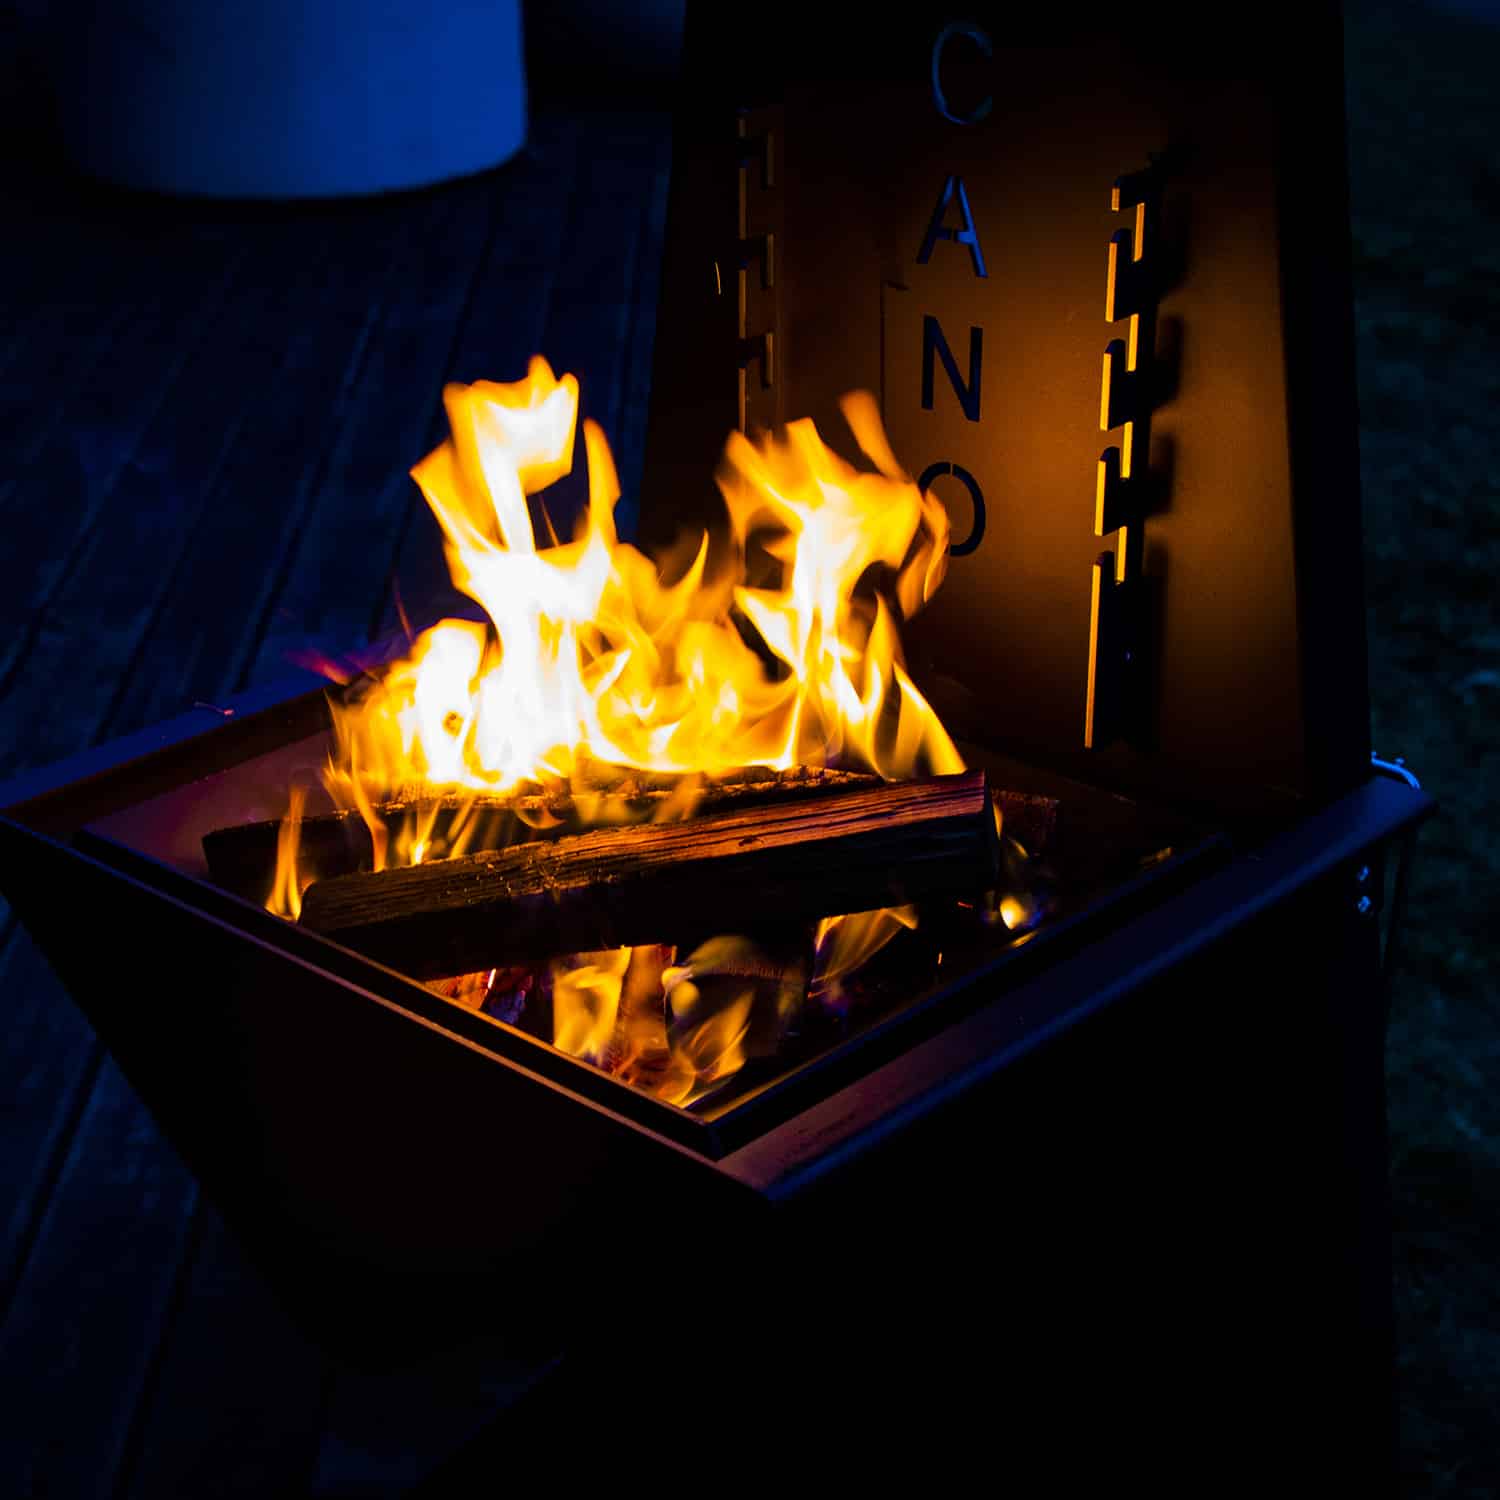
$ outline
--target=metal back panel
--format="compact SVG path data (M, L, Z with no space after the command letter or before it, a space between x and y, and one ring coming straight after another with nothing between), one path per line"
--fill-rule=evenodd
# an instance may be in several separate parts
M973 7L962 21L849 6L795 7L772 0L735 27L690 6L641 515L648 542L712 521L720 510L710 479L726 432L806 416L852 457L836 399L852 387L877 391L897 458L946 502L953 522L954 560L940 597L906 632L913 664L960 733L1058 763L1134 792L1172 795L1228 818L1328 800L1367 774L1368 737L1342 122L1341 28L1331 7L1264 8L1225 45L1220 15L1183 6Z

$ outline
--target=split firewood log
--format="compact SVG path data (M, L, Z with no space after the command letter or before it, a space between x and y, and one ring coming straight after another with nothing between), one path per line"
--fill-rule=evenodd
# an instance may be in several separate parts
M315 882L304 894L301 923L415 977L461 973L563 953L710 936L761 919L791 922L930 899L983 893L996 882L998 842L989 789L981 771L727 811L685 822L634 824L378 873L345 875Z
M373 811L392 839L404 830L424 841L426 861L568 836L598 825L679 819L742 807L788 802L833 791L878 786L882 781L875 774L822 767L764 768L746 766L721 779L653 773L595 773L583 788L567 786L515 795L407 796L375 804ZM267 821L213 829L201 841L213 882L247 900L262 902L270 890L277 864L279 821ZM353 809L303 816L299 826L297 865L303 883L373 869L374 853L370 830L362 814Z

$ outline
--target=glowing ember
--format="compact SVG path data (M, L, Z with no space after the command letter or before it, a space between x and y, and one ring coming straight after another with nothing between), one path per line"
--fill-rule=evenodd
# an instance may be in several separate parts
M755 443L731 434L718 480L727 506L727 538L702 540L667 571L615 535L616 472L602 431L585 422L589 504L573 541L538 547L529 500L570 470L577 417L577 382L535 357L523 382L450 387L443 393L452 437L411 471L444 531L453 581L485 609L487 624L447 620L419 635L406 658L333 706L335 748L324 780L339 807L357 809L371 830L376 870L465 852L465 818L447 822L448 838L434 841L439 796L497 797L566 785L584 809L604 775L671 772L685 779L654 816L690 816L704 781L748 767L839 766L869 768L886 778L963 770L959 752L902 666L897 625L929 600L947 568L946 513L900 469L886 441L871 396L850 394L841 409L873 472L854 469L825 445L809 420ZM725 939L727 951L618 950L553 964L554 1042L678 1103L741 1066L767 1008L771 1034L794 1023L808 976L733 971L746 939ZM812 993L837 1010L842 979L917 917L912 908L823 921L808 946ZM296 808L283 836L271 910L297 915ZM388 828L377 808L398 798L418 807Z

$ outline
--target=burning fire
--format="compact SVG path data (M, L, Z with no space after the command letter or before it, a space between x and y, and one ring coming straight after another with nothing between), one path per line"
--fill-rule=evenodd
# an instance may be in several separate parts
M411 471L444 533L454 583L484 608L486 623L446 620L416 638L408 656L333 707L336 746L324 780L337 805L358 810L371 831L376 869L466 853L464 818L446 822L447 840L433 846L439 798L487 799L565 786L585 813L611 779L649 771L683 778L657 817L689 816L704 782L748 766L836 765L870 769L887 778L963 770L957 749L903 667L897 626L930 599L947 569L948 525L943 506L920 490L895 461L869 394L846 396L841 409L872 471L855 469L827 447L806 419L756 442L732 433L718 480L727 508L727 538L702 537L664 569L615 534L618 479L602 430L584 422L589 501L573 540L539 546L531 499L571 469L579 384L536 356L524 381L449 386L443 394L452 436ZM747 940L727 939L680 959L669 950L636 948L559 960L550 974L557 1046L600 1063L677 1103L737 1068L757 1045L762 1010L786 1025L804 993L837 995L840 979L916 917L907 909L828 919L812 937L809 974L749 953ZM271 909L295 917L301 888L295 871L297 808L285 825ZM394 800L407 809L396 819L381 810Z

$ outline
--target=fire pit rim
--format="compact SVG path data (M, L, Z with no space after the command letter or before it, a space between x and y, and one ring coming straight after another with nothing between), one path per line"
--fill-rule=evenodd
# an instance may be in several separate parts
M110 814L235 767L258 754L330 728L326 697L339 687L305 672L101 745L0 786L0 821L14 824L255 942L269 944L290 957L493 1056L508 1065L714 1161L794 1117L809 1101L848 1084L972 1010L982 998L1026 981L1060 946L1088 940L1120 918L1115 900L1078 914L1083 930L1072 919L1032 935L1046 940L1001 949L959 975L951 971L914 993L912 1000L779 1077L753 1086L746 1095L699 1113L664 1102L518 1029L456 1005L404 974L166 863L91 826ZM396 635L361 652L361 665L379 664L404 644ZM1171 873L1188 879L1201 860L1178 860ZM1193 851L1201 855L1223 847L1222 838Z

